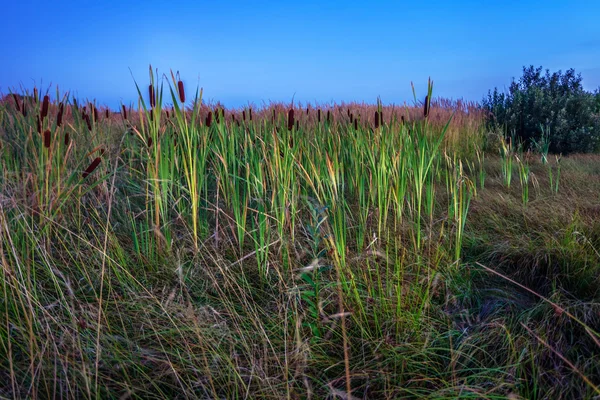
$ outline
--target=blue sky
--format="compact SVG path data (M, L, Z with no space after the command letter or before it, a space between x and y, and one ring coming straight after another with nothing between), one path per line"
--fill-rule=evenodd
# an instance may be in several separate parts
M543 66L552 70L574 68L583 75L585 88L592 90L600 86L600 1L511 1L381 1L377 2L261 1L248 2L192 1L159 2L155 1L26 1L5 3L0 29L2 61L0 65L0 92L26 87L56 85L77 95L113 107L136 100L136 91L130 69L139 84L148 85L148 64L162 72L179 69L189 92L198 85L204 88L204 98L235 107L251 102L260 105L264 101L336 102L344 101L375 102L378 95L386 103L401 103L412 99L411 80L422 94L429 76L434 80L434 96L480 100L490 87L508 87L512 77L520 77L523 65Z

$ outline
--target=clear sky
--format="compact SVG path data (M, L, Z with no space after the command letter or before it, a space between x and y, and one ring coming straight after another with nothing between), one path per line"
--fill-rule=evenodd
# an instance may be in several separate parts
M412 99L410 82L414 81L418 91L423 93L429 75L434 81L434 96L479 100L493 87L507 88L512 77L520 77L523 65L543 66L552 70L574 68L583 75L585 88L592 90L600 86L600 0L591 0L417 1L382 1L364 2L342 1L144 1L2 1L0 90L5 95L10 88L57 85L62 89L113 107L136 100L136 91L130 69L139 84L148 85L148 64L162 71L179 70L189 91L198 85L204 88L205 98L236 107L252 102L258 105L265 101L335 102L344 101L375 102L378 95L386 103L401 103Z

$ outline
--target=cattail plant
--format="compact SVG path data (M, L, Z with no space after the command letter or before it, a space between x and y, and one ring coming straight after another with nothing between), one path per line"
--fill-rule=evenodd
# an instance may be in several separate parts
M184 85L182 81L180 79L177 83L179 96L181 103L185 103L185 94Z
M125 106L126 105L122 105L122 116L124 120L127 120L127 110Z
M105 111L105 118L108 119L110 118L110 111L111 110L107 109Z
M213 119L212 111L209 111L209 112L205 120L205 125L210 128L212 124L212 117Z
M83 116L83 118L85 121L89 131L92 131L92 124L90 120L89 115L86 113L84 113Z
M214 114L215 118L215 121L218 125L220 122L220 110L217 108L216 107Z
M59 108L57 116L57 127L60 127L62 124L63 115L64 111L64 105L62 102L59 104Z
M38 89L35 87L34 86L33 93L33 98L36 104L37 102L38 104Z
M69 145L70 141L70 136L68 132L65 132L64 139L64 145L67 146Z
M17 95L13 93L12 96L14 100L17 111L21 112L21 106L19 102L19 99Z
M246 120L246 112L244 109L242 112L242 118L245 123Z
M354 119L354 129L357 130L358 130L358 119Z
M47 128L44 132L43 136L44 142L44 147L48 149L49 147L50 149L51 141L51 131L48 129Z
M375 114L375 129L378 129L380 125L380 115L379 111L376 111Z
M48 114L49 102L49 96L47 95L45 95L43 99L42 107L40 111L40 116L42 120L42 121L46 118Z
M252 108L249 108L249 120L251 121L253 120L252 113Z
M330 120L331 114L329 109L327 112L326 121L329 122L330 122Z
M40 134L42 134L42 122L40 116L38 116L36 121L37 123L37 132Z
M424 107L424 117L427 118L429 114L430 109L430 105L429 96L428 94L425 98Z
M93 118L94 122L97 122L99 119L99 114L98 110L96 106L93 106Z
M288 112L288 130L290 131L293 129L294 125L294 110L291 108Z
M150 84L148 88L149 92L149 95L150 107L153 108L156 106L156 102L154 89L152 84Z
M318 109L317 112L317 120L320 124L321 120L321 109Z
M82 174L82 178L84 179L88 176L97 168L101 161L101 157L96 157L93 161L86 169Z

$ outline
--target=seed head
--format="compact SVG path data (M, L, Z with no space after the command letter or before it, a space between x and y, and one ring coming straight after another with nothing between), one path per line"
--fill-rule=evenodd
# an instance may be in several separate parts
M57 125L59 128L62 124L62 121L64 109L64 107L63 103L60 103L59 105L59 109L57 117Z
M99 119L99 113L97 107L94 106L93 109L93 116L94 122L98 121Z
M110 117L110 110L108 109L105 110L105 115L106 119L109 119Z
M358 130L358 119L354 119L354 129L357 130Z
M320 124L321 121L321 109L318 109L317 114L317 119Z
M42 107L40 113L42 120L46 118L48 113L49 101L49 96L47 95L45 95L43 99Z
M69 133L67 131L64 136L64 145L67 146L69 145L70 141Z
M210 128L210 127L212 124L213 114L212 116L212 111L209 111L208 115L207 116L205 121L205 125Z
M427 118L429 114L429 110L430 106L428 94L425 98L424 107L424 117Z
M12 96L14 100L17 110L18 111L20 112L21 111L21 107L19 101L19 99L17 95L13 93Z
M46 148L50 148L51 142L51 131L48 129L44 131L44 147Z
M37 88L34 87L33 92L33 97L35 102L37 103L38 101L38 92Z
M246 121L246 111L244 110L243 109L242 114L243 121Z
M380 116L379 111L376 111L375 114L375 129L378 129L380 125Z
M86 169L82 174L82 178L84 179L89 175L97 168L101 161L101 159L100 157L96 157L93 161Z
M149 93L150 107L154 109L156 101L155 97L155 93L152 84L150 84L148 88Z
M294 110L292 109L291 108L288 112L288 130L290 131L293 129L294 125Z
M127 110L125 106L123 104L122 107L122 115L123 119L127 120Z
M185 103L185 96L184 85L182 81L180 79L178 82L178 88L180 101L183 103Z

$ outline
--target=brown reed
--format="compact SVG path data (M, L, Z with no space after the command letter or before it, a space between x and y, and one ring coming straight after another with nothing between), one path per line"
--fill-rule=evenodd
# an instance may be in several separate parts
M49 96L47 95L45 95L43 99L42 107L40 111L40 116L42 120L46 118L48 114L49 102Z
M317 114L317 120L320 124L321 120L321 109L318 109Z
M246 121L246 111L244 110L243 109L242 114L243 121Z
M380 115L379 111L375 111L375 129L378 129L380 125Z
M43 136L44 138L44 147L48 149L49 147L50 149L51 141L51 131L48 129L47 128L44 132Z
M84 113L83 116L83 118L85 121L89 131L92 131L92 124L90 120L89 115L86 113Z
M354 119L354 129L357 130L358 130L358 119Z
M70 136L68 132L65 132L64 139L64 145L67 146L69 145L70 141Z
M148 88L149 93L150 107L154 109L156 101L155 97L155 93L152 84L150 84Z
M63 115L64 111L64 105L61 101L61 103L59 103L59 110L57 116L57 127L60 127L62 124Z
M205 120L205 125L210 128L212 124L213 114L212 116L212 111L209 111L209 112Z
M429 111L430 105L429 101L429 97L428 94L425 98L423 114L426 119L429 115Z
M180 80L179 79L178 84L179 98L182 103L185 103L185 96L184 85L182 81Z
M21 112L21 106L19 102L19 97L17 96L18 95L13 93L12 96L14 100L17 110L17 111Z
M127 110L125 106L126 105L122 105L122 116L124 120L127 120Z
M109 119L110 117L110 110L108 109L105 110L105 115L106 119Z
M292 109L291 108L288 112L288 130L290 131L293 129L294 125L294 110Z
M88 176L97 168L101 161L101 157L96 157L93 161L86 169L82 174L82 178L84 179Z

